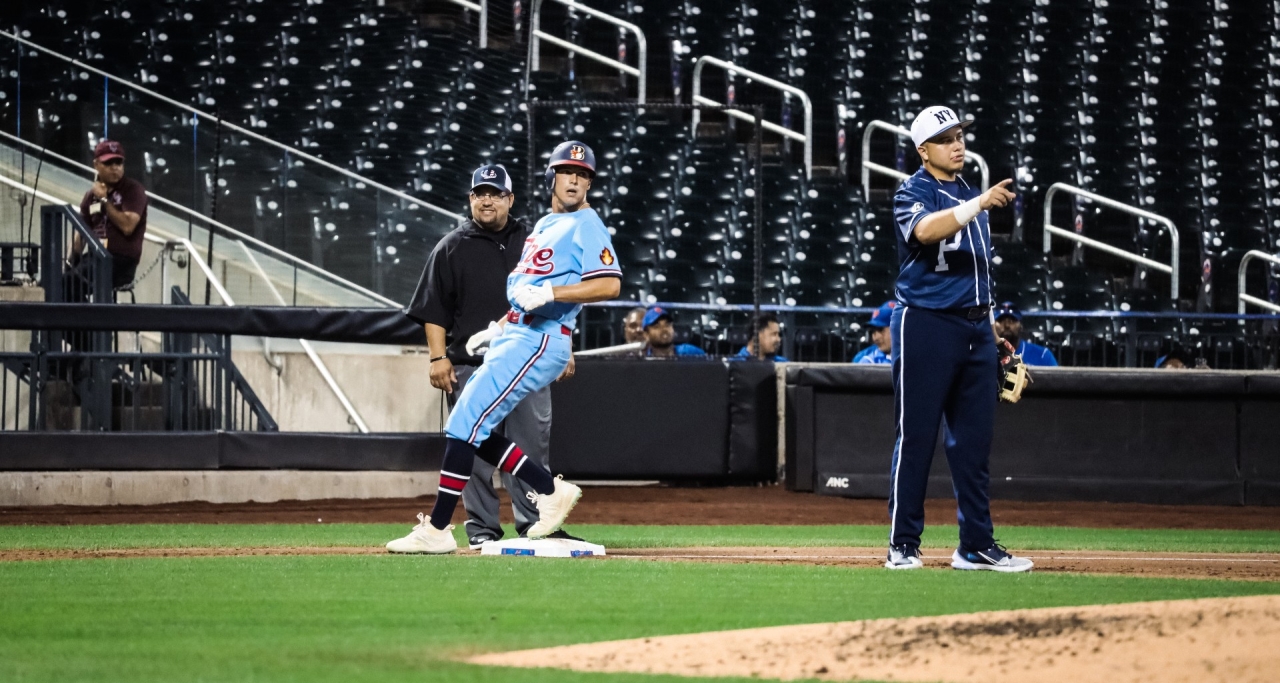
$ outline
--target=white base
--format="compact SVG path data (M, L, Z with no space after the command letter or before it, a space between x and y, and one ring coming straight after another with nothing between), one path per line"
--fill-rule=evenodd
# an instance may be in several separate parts
M499 556L573 558L579 557L606 556L605 546L581 541L548 538L533 540L522 537L508 540L487 542L481 546L481 554Z

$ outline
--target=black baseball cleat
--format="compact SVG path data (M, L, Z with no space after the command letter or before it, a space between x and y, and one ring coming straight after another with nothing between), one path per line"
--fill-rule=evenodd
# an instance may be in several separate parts
M572 535L561 529L545 537L552 539L561 539L582 542L586 541L583 539Z
M480 550L484 543L490 542L498 540L498 537L489 532L480 532L469 537L469 548L472 550Z
M959 548L953 553L951 566L955 569L962 570L986 570L1007 573L1013 573L1029 571L1033 566L1033 562L1028 559L1014 556L1008 553L1004 547L997 543L993 543L991 547L977 551L971 551Z

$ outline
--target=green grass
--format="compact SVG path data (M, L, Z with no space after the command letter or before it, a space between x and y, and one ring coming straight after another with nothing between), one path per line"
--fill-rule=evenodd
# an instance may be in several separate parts
M1036 607L1268 593L1280 593L1280 584L1051 574L1005 575L943 571L896 572L816 566L540 560L467 556L433 557L326 556L96 559L0 563L0 681L278 681L394 683L398 681L671 681L684 679L477 667L448 660L459 654L655 635L799 623ZM210 533L161 526L48 529L39 537L30 529L4 529L0 534L9 548L20 540L86 547L96 543L143 542L145 529L160 533L160 540L211 543L359 543L385 540L388 529L381 527L202 527ZM648 530L592 529L602 536L652 538ZM739 537L776 540L787 537L738 530ZM810 540L841 538L831 530Z
M409 531L409 524L317 524L307 525L296 524L230 525L185 524L64 526L0 526L0 550L203 547L358 546L378 546ZM884 526L650 526L570 525L570 531L606 546L624 548L714 546L883 546L889 530ZM1280 531L1267 531L1092 529L1065 527L1008 527L997 528L997 537L1011 549L1028 551L1087 549L1105 551L1196 552L1280 552ZM957 543L955 525L928 526L923 544L927 548L949 548Z

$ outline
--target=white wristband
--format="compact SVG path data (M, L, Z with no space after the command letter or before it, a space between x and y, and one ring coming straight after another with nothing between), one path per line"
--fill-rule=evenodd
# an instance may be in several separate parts
M953 211L953 215L961 226L966 225L978 215L981 211L979 198L974 198L959 205Z

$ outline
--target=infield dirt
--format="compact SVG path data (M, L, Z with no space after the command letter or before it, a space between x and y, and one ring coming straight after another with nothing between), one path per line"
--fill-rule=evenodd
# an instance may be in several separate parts
M694 488L658 486L630 487L591 486L573 513L571 524L721 525L726 524L887 524L886 501L873 499L849 499L790 492L779 486ZM403 523L412 521L416 513L432 508L434 496L411 499L327 500L232 504L190 503L149 506L61 506L0 508L0 524L58 524L217 523L225 524L310 523L321 517L331 523ZM1280 530L1280 517L1276 508L1232 506L1159 505L1063 502L1026 502L997 500L991 504L995 525L1111 528ZM955 501L932 498L925 503L928 524L955 524ZM513 521L505 492L501 492L503 523ZM460 524L467 519L460 505L454 522Z
M1057 551L1022 553L1036 561L1035 571L1085 573L1178 578L1204 578L1261 581L1280 581L1280 554L1252 553L1215 554L1201 553L1157 553L1081 551ZM799 564L825 566L862 567L880 567L885 559L883 548L851 547L683 547L679 548L610 549L608 557L594 560L631 560L727 563ZM0 562L81 559L127 558L226 557L321 555L386 555L385 549L379 546L212 547L84 549L34 549L0 550ZM949 566L949 553L925 552L926 567L945 568ZM461 555L475 555L479 553L463 550Z
M730 676L784 679L919 681L1025 680L1043 683L1144 683L1150 681L1200 683L1260 683L1274 680L1280 665L1280 596L1261 596L1024 610L789 626L636 639L482 655L466 660L476 664L531 668L544 667L596 672L625 672L707 677Z

